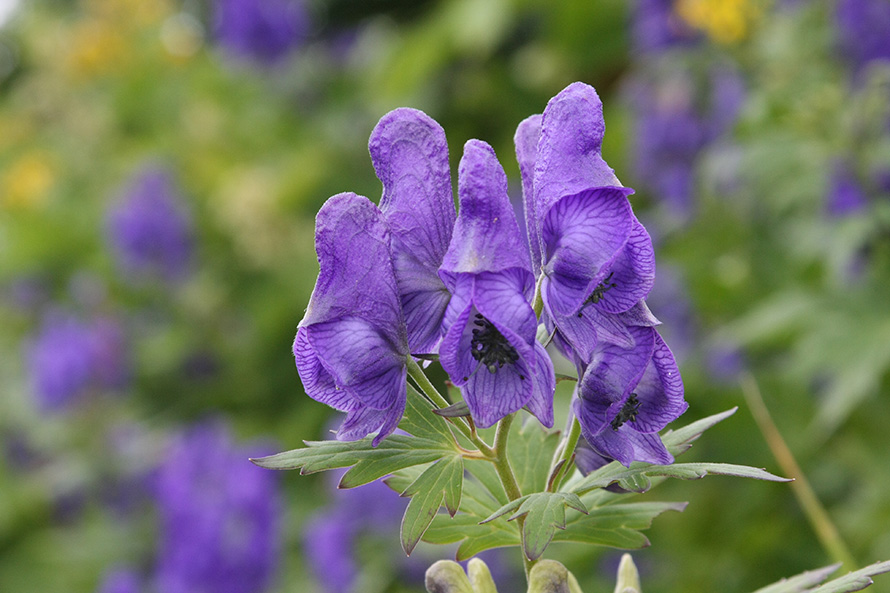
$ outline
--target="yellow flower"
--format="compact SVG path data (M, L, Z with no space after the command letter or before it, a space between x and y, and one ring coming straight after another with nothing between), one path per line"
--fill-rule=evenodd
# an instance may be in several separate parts
M90 19L77 25L72 35L70 52L68 56L68 64L71 72L76 75L88 77L106 73L117 69L122 62L127 46L127 42L122 34L112 21L105 19Z
M755 0L676 0L674 8L678 16L691 26L704 32L713 40L719 43L727 44L739 41L747 35L753 21L760 12Z
M49 190L53 184L55 176L52 165L46 155L37 151L32 151L12 162L0 178L0 197L5 205L12 208L31 207L39 205L43 203Z

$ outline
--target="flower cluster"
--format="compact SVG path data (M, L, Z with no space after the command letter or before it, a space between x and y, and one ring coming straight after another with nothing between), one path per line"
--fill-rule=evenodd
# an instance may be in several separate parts
M835 13L837 25L838 44L842 54L852 63L856 71L860 71L873 62L879 60L890 61L890 4L882 0L840 0L835 7Z
M317 216L316 245L321 272L293 346L298 369L308 396L347 413L337 437L349 441L376 432L375 444L395 429L405 408L407 368L414 357L427 358L435 354L462 396L476 425L486 428L524 407L548 427L553 426L554 368L545 346L550 342L577 367L579 380L574 408L586 440L603 455L627 464L634 460L669 464L672 460L656 433L685 410L682 382L673 356L654 328L658 323L643 301L654 284L655 261L651 238L634 215L627 197L634 192L622 186L600 154L604 129L601 101L592 87L575 82L551 100L543 114L521 121L514 140L521 173L529 249L507 194L507 178L491 146L477 139L466 142L458 173L459 215L454 212L446 141L443 129L423 112L400 108L383 117L370 137L370 154L384 191L379 208L363 197L346 193L330 197ZM546 327L547 340L537 340L539 325Z
M157 473L156 492L160 522L160 538L155 580L156 590L174 592L199 591L240 592L269 590L279 558L281 511L274 474L260 470L245 462L248 453L233 443L225 425L218 423L203 423L195 426L174 440Z
M67 407L89 393L91 389L102 390L122 388L129 380L129 365L125 337L118 323L108 316L84 320L70 313L59 310L51 310L45 314L40 327L26 347L27 364L36 399L43 410L59 410Z
M193 248L192 222L181 201L171 176L164 168L148 167L137 174L128 185L120 199L108 210L106 222L107 237L123 272L134 278L159 278L169 281L181 280L188 271Z
M214 35L220 45L233 55L265 65L273 65L282 61L289 53L303 44L310 25L307 9L302 0L217 0L214 13Z

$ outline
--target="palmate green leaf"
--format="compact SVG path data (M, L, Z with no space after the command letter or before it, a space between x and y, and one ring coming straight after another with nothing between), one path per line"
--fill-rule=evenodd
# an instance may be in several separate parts
M534 560L540 557L553 538L556 529L566 529L566 507L570 507L582 513L588 512L586 507L577 495L564 492L537 492L510 502L485 519L482 523L487 523L512 512L507 521L512 521L524 515L525 519L523 526L523 550L527 558Z
M674 464L662 466L639 462L632 463L627 469L615 460L580 479L574 479L565 485L567 490L580 495L597 488L603 488L614 483L628 491L641 493L647 491L652 485L652 478L698 479L708 475L727 475L773 481L791 481L760 469L747 466L719 463L700 463ZM703 432L736 412L737 408L733 408L724 412L699 420L679 429L666 432L662 437L662 441L671 453L677 456L687 451Z
M649 546L649 540L637 530L649 528L654 518L666 511L682 512L688 504L684 502L641 502L637 503L614 504L589 510L588 515L576 515L566 526L565 530L555 533L554 541L568 541L628 549L636 549Z
M402 496L411 497L401 524L401 542L406 554L410 554L437 514L440 507L443 503L452 517L456 513L460 505L463 481L463 459L459 453L449 457L441 459L427 468L402 492Z
M353 466L341 479L340 487L351 488L365 484L408 467L434 462L445 457L452 457L459 454L455 441L445 420L432 413L433 406L415 390L409 386L405 416L399 426L410 435L393 434L384 439L377 447L372 447L372 437L350 442L332 441L305 441L306 447L252 460L258 466L270 469L283 470L300 469L301 474Z
M690 480L703 478L707 475L724 475L751 478L772 481L787 482L792 480L774 475L762 469L739 465L720 463L699 463L673 464L664 466L635 462L629 468L625 468L616 462L612 462L581 480L572 484L571 491L579 495L597 488L602 488L614 483L625 490L641 493L647 491L651 486L651 477L665 477Z
M723 412L701 419L681 428L674 430L669 430L662 435L662 441L672 455L677 456L687 451L698 438L707 430L735 413L738 409L737 406Z
M400 429L416 437L429 439L446 444L454 444L454 438L446 420L434 413L435 407L409 383L407 391L408 393L405 413L399 424Z
M549 472L554 453L559 443L560 431L547 431L537 420L530 420L511 433L508 453L511 465L522 493L531 493L542 490L546 487Z
M500 483L493 482L485 486L477 478L482 468L491 468L491 463L479 461L466 461L467 466L474 466L471 473L474 476L464 481L460 513L452 517L439 513L423 536L424 541L435 544L448 544L460 542L457 552L457 560L465 560L487 549L509 546L518 546L520 542L520 534L517 524L500 518L485 524L479 523L494 512L507 500L502 488L497 498L491 493L490 488L497 492Z
M830 574L837 570L840 564L836 564L812 571L808 571L757 590L753 593L850 593L864 589L873 583L871 577L880 574L890 572L890 561L876 563L838 578L819 586Z

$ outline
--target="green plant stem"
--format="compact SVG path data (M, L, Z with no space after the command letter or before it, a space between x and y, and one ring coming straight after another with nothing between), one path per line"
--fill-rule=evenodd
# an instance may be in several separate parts
M581 433L580 424L576 416L574 417L570 431L565 441L561 444L561 448L557 450L557 454L552 465L550 475L548 475L547 491L555 492L558 491L565 477L568 475L572 465L571 460L580 437ZM558 473L551 479L549 479L558 466L559 467Z
M412 358L410 358L407 367L408 373L421 391L430 399L432 403L440 408L448 407L450 404L439 392L425 374L419 364ZM496 452L481 439L475 431L469 426L467 422L460 418L450 419L452 425L456 427L467 439L471 441L488 460L493 461L497 456Z
M516 500L523 495L509 462L507 447L510 428L517 413L513 413L499 421L496 433L494 450L496 455L494 463L497 473L507 496L510 501ZM521 553L523 560L526 577L528 579L532 568L537 561L528 559L524 552L525 547L523 542ZM523 531L525 516L516 518L520 533L520 537L524 539Z
M541 280L544 276L542 275L536 284L535 294L533 302L533 310L537 318L540 319L543 309L543 303L541 291Z
M794 479L790 484L793 492L824 549L833 560L842 563L845 570L856 571L857 564L827 512L819 500L772 419L763 399L755 379L750 373L744 373L741 378L742 390L753 416L774 456L785 474Z

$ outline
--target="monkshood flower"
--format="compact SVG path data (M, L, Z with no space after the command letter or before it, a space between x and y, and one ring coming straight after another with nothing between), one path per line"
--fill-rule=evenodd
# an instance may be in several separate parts
M282 510L274 474L260 470L246 461L257 450L247 450L235 444L225 426L220 423L208 422L195 426L176 437L171 444L157 473L155 490L160 522L160 538L155 580L156 590L172 593L188 593L196 591L211 591L223 593L261 592L269 589L280 558Z
M273 65L281 61L293 50L303 45L310 26L309 15L302 0L216 0L214 19L214 36L219 44L236 56L249 59L261 64Z
M573 409L580 423L582 435L595 451L604 457L614 459L628 467L632 461L641 461L657 464L673 463L673 457L666 449L657 433L687 410L681 377L672 353L653 327L629 326L634 339L633 347L625 348L604 342L599 343L577 387L578 398L574 400Z
M36 334L26 346L27 367L39 406L44 410L59 410L69 406L86 395L90 389L116 389L124 386L129 377L126 342L120 327L115 321L109 318L102 318L86 321L70 313L54 309L45 315Z
M667 205L666 211L681 219L687 219L692 213L695 190L695 169L702 152L731 128L744 101L745 91L742 80L734 70L722 66L713 68L708 76L706 89L695 84L692 74L682 69L673 69L669 75L644 73L632 80L628 86L628 92L636 117L634 129L636 175L643 185Z
M622 186L601 156L601 145L605 129L601 101L592 87L575 82L548 102L543 116L532 116L521 123L515 137L529 227L535 268L541 272L541 289L546 323L555 325L563 351L571 351L584 363L600 339L630 347L633 341L626 328L627 323L650 325L657 323L642 302L654 283L655 262L651 239L634 215L627 198L633 191Z
M372 132L369 143L369 149L376 172L383 185L380 207L391 233L392 260L407 328L410 351L415 354L435 353L441 336L442 322L450 296L438 273L451 239L455 218L446 137L440 125L424 113L414 109L403 108L392 111L383 117Z
M529 258L507 191L506 176L492 148L484 142L470 139L465 145L458 176L459 212L450 246L438 273L452 295L445 314L446 332L440 347L440 361L454 384L460 388L474 420L480 427L487 427L525 406L546 426L553 426L553 397L555 378L552 364L545 350L536 340L537 319L530 303L534 293L535 281Z
M700 39L701 35L689 26L675 11L675 0L638 0L633 11L631 30L631 35L634 49L642 53L660 53L675 47L686 46Z
M158 277L170 281L182 279L188 270L192 251L192 224L168 171L152 167L138 173L124 191L122 196L107 212L106 227L107 236L122 270L131 277L154 278Z
M835 218L850 216L866 209L868 203L868 199L852 168L846 163L838 162L833 169L829 184L825 208L828 215Z
M884 0L838 0L835 11L838 33L838 41L842 52L858 71L874 60L890 60L890 4Z
M329 473L330 503L324 510L313 517L304 531L304 548L309 565L326 593L349 593L354 590L359 574L358 556L360 539L369 536L379 537L383 534L393 534L395 528L404 512L407 501L379 480L356 488L338 489L337 484L345 471L338 471ZM397 547L392 560L401 555L401 561L408 561Z
M339 440L356 440L376 431L375 445L396 428L405 409L407 394L406 380L408 355L407 335L390 254L390 232L380 211L366 198L348 192L330 197L316 216L316 247L320 271L305 315L300 323L293 347L296 364L306 392L312 398L348 414L337 434Z

